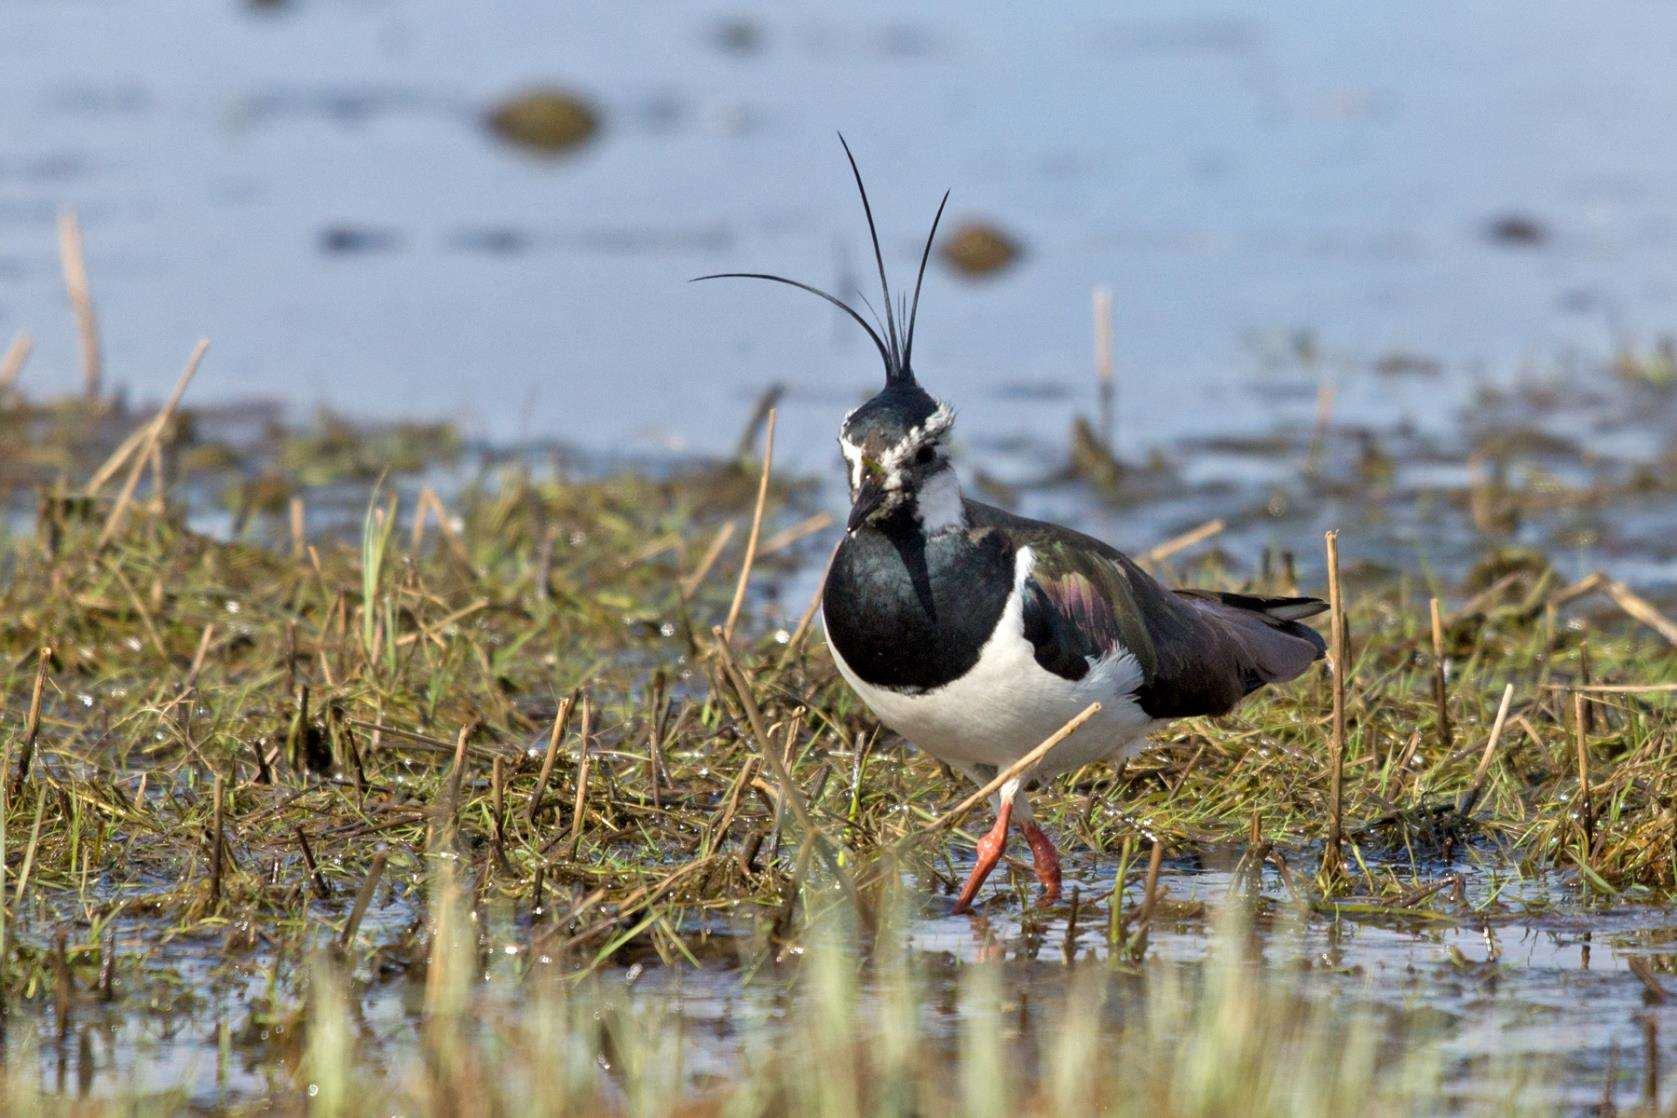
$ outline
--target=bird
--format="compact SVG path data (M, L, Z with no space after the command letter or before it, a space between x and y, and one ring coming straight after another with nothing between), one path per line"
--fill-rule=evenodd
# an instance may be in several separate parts
M879 721L918 748L981 786L991 782L1094 702L1100 710L1029 772L1009 778L994 796L995 823L978 842L974 864L950 911L967 914L1016 826L1028 843L1043 905L1059 900L1063 877L1057 847L1032 814L1028 793L1058 774L1098 761L1120 761L1141 754L1153 733L1177 718L1223 715L1260 688L1298 678L1326 653L1322 635L1300 622L1329 608L1317 597L1271 597L1196 588L1167 589L1117 548L1072 528L1020 516L966 496L951 458L955 410L921 387L912 361L924 272L949 195L945 191L925 242L911 299L893 300L868 194L855 155L839 135L867 221L885 314L870 322L845 300L798 280L763 272L716 273L695 279L757 279L788 285L827 300L867 332L884 366L884 388L842 418L839 439L852 507L820 592L822 625L836 670Z

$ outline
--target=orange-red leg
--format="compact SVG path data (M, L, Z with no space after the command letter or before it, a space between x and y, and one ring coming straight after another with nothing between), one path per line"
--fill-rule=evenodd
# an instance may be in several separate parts
M1060 861L1055 847L1050 837L1033 821L1024 825L1023 832L1032 850L1034 870L1042 889L1038 903L1042 905L1049 905L1058 901L1061 895L1061 883L1062 879Z
M977 844L977 860L959 895L953 910L954 914L963 914L970 911L972 901L980 888L1001 858L1005 849L1012 807L1011 800L1004 800L994 826Z

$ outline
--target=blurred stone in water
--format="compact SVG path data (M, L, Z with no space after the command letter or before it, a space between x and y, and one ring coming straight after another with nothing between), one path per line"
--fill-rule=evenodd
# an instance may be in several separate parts
M961 273L971 276L987 275L1003 269L1011 264L1020 256L1022 249L1016 240L996 226L982 221L970 221L960 225L947 236L941 248L941 256L951 266Z
M599 120L596 111L580 96L560 89L545 88L531 90L511 98L492 110L488 118L489 128L504 140L543 154L554 155L571 150L592 138L598 130Z
M1512 212L1494 217L1486 225L1486 237L1494 243L1512 247L1536 247L1547 242L1551 235L1547 226L1537 218L1527 214Z
M322 251L329 254L343 254L392 250L400 246L400 235L394 231L380 228L341 225L327 227L320 232L319 245Z
M463 250L496 255L509 255L523 252L529 249L531 239L527 233L516 228L496 226L462 230L450 237L452 246Z
M724 51L731 54L748 55L760 52L764 44L764 37L761 25L749 17L737 16L721 20L714 29L714 42Z

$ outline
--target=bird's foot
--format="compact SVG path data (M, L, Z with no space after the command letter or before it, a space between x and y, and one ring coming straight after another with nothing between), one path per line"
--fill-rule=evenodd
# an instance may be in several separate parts
M1060 900L1062 877L1060 861L1055 847L1049 836L1033 821L1023 828L1024 834L1032 850L1034 870L1042 889L1038 901L1038 905L1045 906L1053 904Z
M1012 804L1004 801L994 826L977 844L977 860L957 899L952 913L959 915L970 912L972 902L982 884L1000 860L1005 849Z

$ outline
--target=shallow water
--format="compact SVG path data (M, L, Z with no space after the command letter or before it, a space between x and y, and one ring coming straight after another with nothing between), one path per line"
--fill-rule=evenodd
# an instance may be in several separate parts
M1275 381L1272 366L1303 350L1341 383L1340 412L1357 420L1437 422L1476 383L1650 339L1668 327L1677 204L1664 186L1677 132L1661 73L1677 10L1650 3L1431 3L1399 10L1190 2L973 13L968 5L776 4L451 5L432 0L108 3L25 0L0 7L0 334L30 328L41 343L26 384L74 385L76 357L56 267L53 215L65 203L82 212L112 381L160 397L199 334L216 342L195 400L273 395L301 408L324 402L360 415L459 416L496 439L543 435L597 449L729 446L739 414L768 383L786 382L782 453L826 464L835 420L878 377L865 341L810 299L765 287L684 284L688 276L725 267L774 269L846 289L866 279L863 230L832 131L847 131L868 173L901 286L941 189L953 187L950 220L993 219L1025 245L1016 267L980 283L933 271L917 353L925 380L961 405L966 433L980 443L1030 430L1057 438L1090 395L1089 289L1113 288L1122 445L1140 450L1198 431L1309 422L1313 392ZM600 111L602 131L574 154L548 161L508 148L481 125L496 100L540 82L576 89ZM1377 361L1420 375L1375 376Z
M1455 915L1431 920L1414 918L1302 916L1285 908L1282 882L1268 870L1262 891L1273 907L1254 939L1253 965L1296 980L1306 996L1409 1015L1422 1014L1447 1064L1446 1087L1460 1099L1484 1089L1487 1067L1524 1068L1545 1083L1540 1095L1570 1112L1597 1105L1606 1096L1628 1105L1639 1100L1647 1020L1665 1037L1677 1026L1677 1006L1652 1003L1627 963L1636 954L1664 972L1670 955L1661 949L1677 935L1677 910L1653 906L1587 907L1560 876L1515 881L1466 860L1427 868L1441 877L1461 873L1467 907ZM912 927L910 941L939 982L953 982L951 963L1001 962L1006 998L1049 1011L1065 996L1068 967L1087 967L1086 980L1098 980L1109 956L1105 907L1087 907L1069 946L1065 906L1046 918L989 894L977 916L949 916L949 899L934 900ZM1203 918L1159 919L1142 973L1196 972L1230 944L1210 935L1234 880L1227 870L1178 863L1161 872L1162 894L1177 906L1205 905ZM668 1000L685 1016L726 1038L780 994L777 986L741 987L732 973L656 971L634 979L636 992ZM1068 859L1066 884L1098 898L1110 888L1110 862L1083 854ZM953 1038L961 1015L952 1007L927 1026ZM700 1066L719 1058L700 1041L694 1048ZM1140 891L1132 887L1126 904L1133 909ZM1145 990L1130 988L1131 1009ZM1127 1013L1122 994L1115 1015Z
M1633 955L1648 960L1668 990L1677 910L1651 906L1591 907L1564 876L1513 878L1470 852L1456 863L1422 866L1417 880L1431 884L1461 875L1459 899L1437 898L1434 917L1304 914L1287 906L1285 886L1271 869L1263 881L1264 910L1246 966L1260 966L1308 997L1390 1013L1391 1043L1416 1026L1438 1043L1449 1091L1461 1099L1486 1089L1488 1069L1524 1069L1544 1084L1542 1096L1578 1113L1610 1096L1626 1106L1640 1099L1648 1020L1663 1039L1677 1031L1677 1002L1653 1003L1628 964ZM226 956L190 941L154 954L153 966L175 966L194 995L165 1014L144 1011L131 1000L79 1009L75 1030L61 1042L45 1018L38 1033L45 1080L68 1095L100 1097L132 1090L181 1090L199 1107L250 1100L293 1089L278 1057L297 1041L296 1033L259 1024L271 963L260 953ZM925 1026L932 1038L956 1038L962 1015L954 993L958 966L982 960L1000 963L1004 998L1022 1014L1052 1013L1065 995L1068 967L1084 968L1085 980L1105 980L1108 946L1103 895L1110 886L1111 860L1076 851L1068 858L1066 886L1098 899L1082 908L1077 934L1068 946L1066 905L1045 915L1020 906L992 885L973 917L948 916L949 898L921 896L908 939L930 985ZM734 1069L753 1030L785 1015L793 970L762 969L748 981L723 948L702 968L616 967L603 971L603 985L684 1020L683 1070L696 1081ZM1210 934L1233 884L1229 866L1195 860L1168 862L1160 876L1163 903L1138 974L1161 982L1169 971L1191 977L1232 943ZM359 1036L391 1067L412 1060L419 1001L418 980L372 981L360 999ZM496 959L480 994L492 1012L518 1012L529 938L516 921L489 918L484 945ZM405 902L376 906L363 929L374 940L398 936L415 914ZM1109 1011L1121 1020L1146 995L1146 986L1117 984ZM126 921L117 941L128 952L151 944L144 922ZM1133 882L1125 902L1132 911L1141 898ZM879 993L864 981L861 997ZM1669 1041L1656 1041L1665 1060Z

